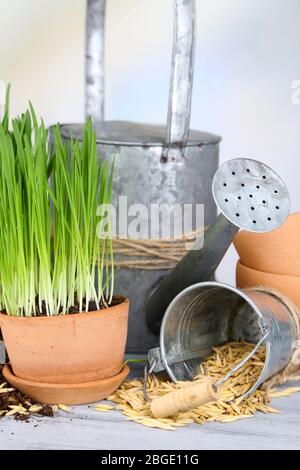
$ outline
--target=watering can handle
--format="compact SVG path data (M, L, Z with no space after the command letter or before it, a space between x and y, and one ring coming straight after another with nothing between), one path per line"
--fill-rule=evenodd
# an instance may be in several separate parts
M86 62L85 67L85 111L86 117L92 117L95 122L98 122L104 120L104 41L105 19L105 14L106 0L87 0L86 26L85 51L85 58Z
M174 37L172 59L172 65L166 133L166 139L162 154L162 161L175 160L177 155L181 155L182 149L188 141L190 120L194 62L196 35L196 13L195 0L174 0ZM106 0L87 0L86 45L86 117L90 116L96 121L104 120L104 40L105 10Z

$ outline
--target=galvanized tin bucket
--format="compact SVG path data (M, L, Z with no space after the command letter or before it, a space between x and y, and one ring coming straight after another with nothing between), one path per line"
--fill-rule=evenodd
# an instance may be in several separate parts
M149 351L148 358L149 365L153 373L165 370L173 381L192 380L199 372L199 366L204 359L212 353L212 347L232 341L243 339L256 345L263 337L266 348L266 356L265 363L259 378L245 396L249 395L263 383L285 367L290 361L297 336L295 323L287 306L276 295L255 290L243 291L227 285L214 282L205 282L190 286L184 290L172 301L166 312L162 323L160 335L160 347Z
M218 148L220 137L200 131L189 130L191 105L195 42L195 0L174 0L174 38L172 67L167 125L152 125L121 121L104 121L104 90L103 51L105 0L88 0L86 39L86 114L94 119L97 135L97 149L101 158L111 162L116 155L114 185L113 190L114 198L113 202L117 205L119 196L126 196L128 206L138 203L144 204L150 210L150 204L205 204L205 224L210 224L216 216L216 210L211 190L212 179L218 166ZM127 348L128 353L146 353L149 349L158 344L158 336L148 330L145 318L145 300L153 289L170 270L157 268L152 270L123 267L116 270L115 292L130 298L129 329ZM83 126L79 124L62 125L62 134L67 141L73 136L81 139Z

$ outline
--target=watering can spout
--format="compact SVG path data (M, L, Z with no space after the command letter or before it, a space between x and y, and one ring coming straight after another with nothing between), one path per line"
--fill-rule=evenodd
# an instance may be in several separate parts
M209 226L205 231L204 236L204 244L202 238L198 241L186 255L182 259L166 278L165 277L149 297L146 306L146 313L148 325L153 333L158 334L164 314L171 301L175 298L177 294L190 285L206 280L210 280L232 241L235 234L238 230L238 227L234 225L225 218L223 214L219 214L214 223Z
M271 169L261 162L249 159L233 159L222 165L215 174L212 186L213 195L220 212L215 221L207 229L204 234L204 244L200 239L171 272L167 275L150 295L146 304L146 313L147 323L151 331L155 334L159 333L162 320L168 306L178 293L187 287L197 283L210 280L230 245L237 231L241 228L245 230L256 232L267 232L278 228L288 216L290 203L287 188L279 176Z

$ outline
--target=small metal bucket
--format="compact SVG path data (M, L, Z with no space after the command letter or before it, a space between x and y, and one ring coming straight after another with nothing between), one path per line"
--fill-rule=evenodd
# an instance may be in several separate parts
M153 373L165 370L173 381L179 381L192 380L199 372L199 366L204 359L212 353L211 347L242 339L257 345L263 338L266 348L266 354L265 363L259 378L245 396L249 395L264 382L281 370L287 365L292 355L294 343L297 339L295 322L286 305L276 295L255 290L247 291L240 290L230 286L214 282L205 282L192 285L181 292L171 303L166 312L162 323L160 335L160 347L150 350L148 356L149 368Z

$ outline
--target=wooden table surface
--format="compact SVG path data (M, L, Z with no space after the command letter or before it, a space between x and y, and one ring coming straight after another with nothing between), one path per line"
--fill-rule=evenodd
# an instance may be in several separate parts
M95 450L136 449L189 449L193 450L212 449L300 449L300 392L290 397L272 400L272 406L281 410L282 414L269 414L257 413L254 417L232 423L211 423L200 426L195 424L171 431L148 428L126 420L118 410L105 413L96 412L93 405L73 407L71 415L60 410L53 418L37 417L31 418L29 423L16 421L12 418L4 418L0 420L0 449L91 449ZM141 374L136 365L134 375Z

